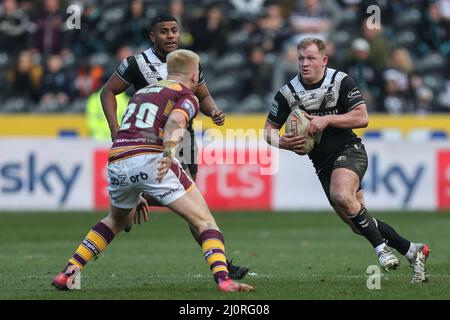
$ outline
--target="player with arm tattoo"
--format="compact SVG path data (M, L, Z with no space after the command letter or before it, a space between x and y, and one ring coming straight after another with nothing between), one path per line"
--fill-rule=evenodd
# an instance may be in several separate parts
M138 90L163 79L167 78L167 69L166 58L169 53L179 48L180 36L180 29L178 21L171 15L159 15L152 20L149 35L150 41L154 44L142 53L126 58L121 63L114 74L110 77L101 93L102 106L110 128L112 141L114 141L118 131L119 125L116 114L117 105L115 96L126 90L131 86ZM225 119L225 114L216 104L210 93L203 77L203 73L200 65L200 73L197 86L194 92L199 101L200 111L211 118L216 125L223 126ZM197 149L191 121L187 128L190 147L182 149L181 154L177 155L183 167L195 181L198 168L197 161ZM148 205L160 206L159 201L147 194L143 194L143 198L137 208L134 220L137 224L141 222L141 215L147 222L148 214ZM248 267L233 265L232 261L228 261L231 279L242 279L249 271ZM193 237L198 241L198 236L194 228L190 227ZM124 230L130 232L132 225L132 221Z

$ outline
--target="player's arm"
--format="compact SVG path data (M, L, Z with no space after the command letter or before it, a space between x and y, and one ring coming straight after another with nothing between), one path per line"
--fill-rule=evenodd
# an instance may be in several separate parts
M206 83L203 81L197 88L195 94L199 100L200 108L202 113L212 118L213 121L216 125L221 126L224 124L225 118L225 114L222 110L218 108L207 87Z
M110 129L112 142L114 140L120 127L117 117L117 106L116 95L117 95L127 90L129 86L129 84L120 79L116 74L113 74L108 80L101 92L101 95L100 95L102 107Z
M163 147L163 158L159 161L157 176L157 181L161 181L167 173L172 164L172 161L175 156L177 144L181 142L184 135L187 124L195 117L198 112L199 107L194 97L188 98L181 99L179 103L176 104L170 114L164 128Z
M306 142L306 138L303 136L296 136L292 133L288 132L281 136L280 135L279 131L286 121L286 120L290 113L290 109L286 100L282 94L279 91L276 95L270 111L267 117L264 130L264 134L265 140L271 145L283 149L290 150L303 155Z
M307 118L311 121L307 133L309 136L313 136L323 131L326 127L330 126L343 129L351 129L367 127L368 123L368 114L366 105L362 97L362 95L353 79L347 76L342 80L339 95L338 106L340 106L341 114L321 116L313 116L307 115Z
M103 110L107 120L111 133L111 137L113 142L120 127L117 118L117 102L115 96L127 90L137 75L138 67L135 58L132 56L122 60L115 73L110 77L102 90L100 97Z

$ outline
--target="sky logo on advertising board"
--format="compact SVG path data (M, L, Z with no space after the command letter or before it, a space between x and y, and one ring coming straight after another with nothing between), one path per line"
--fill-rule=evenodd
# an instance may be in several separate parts
M37 155L31 152L24 161L13 161L0 163L0 192L3 194L13 194L25 190L31 194L42 188L49 194L53 194L62 187L62 191L59 197L59 203L64 204L68 197L81 170L81 164L76 164L70 172L64 172L62 168L56 163L50 163L45 167L38 169Z
M402 205L407 207L424 174L426 165L422 164L417 165L409 175L404 165L394 164L382 169L379 163L379 155L375 154L370 157L368 171L363 181L363 189L369 192L376 193L386 190L391 194L395 196L401 197Z

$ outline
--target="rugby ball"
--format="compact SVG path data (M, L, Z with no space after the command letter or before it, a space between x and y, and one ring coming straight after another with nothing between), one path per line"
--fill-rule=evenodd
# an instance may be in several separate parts
M305 116L305 112L299 109L295 109L295 110L291 112L287 119L286 124L286 133L290 132L296 135L305 135L305 132L310 122ZM305 153L308 154L314 147L315 139L312 137L307 137L305 148Z

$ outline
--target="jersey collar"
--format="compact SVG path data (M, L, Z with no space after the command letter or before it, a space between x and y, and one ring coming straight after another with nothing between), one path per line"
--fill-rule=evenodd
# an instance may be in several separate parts
M320 88L326 77L328 70L328 68L326 67L323 78L318 82L313 84L305 84L302 79L300 74L298 74L298 79L303 86L306 90L310 90Z
M154 47L153 45L151 48L151 49L153 53L161 62L166 63L166 57L164 56L162 56L158 53L157 52Z

